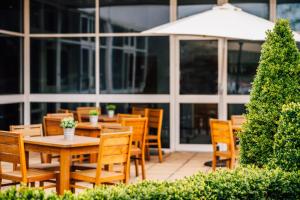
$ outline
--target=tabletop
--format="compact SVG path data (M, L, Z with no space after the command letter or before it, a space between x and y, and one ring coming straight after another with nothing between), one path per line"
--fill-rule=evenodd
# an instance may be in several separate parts
M94 146L99 144L100 140L99 138L88 137L80 136L75 135L73 139L71 140L66 140L63 135L59 135L59 136L36 137L24 138L24 143L27 144L32 144L44 146L49 146L53 147L66 148L79 147Z
M76 128L79 129L100 129L104 126L113 127L119 127L122 125L119 123L111 123L99 122L95 125L94 125L89 122L81 122L77 124Z

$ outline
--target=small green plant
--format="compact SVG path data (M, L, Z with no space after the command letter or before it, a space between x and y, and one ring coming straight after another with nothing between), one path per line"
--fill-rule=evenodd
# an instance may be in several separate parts
M274 148L274 163L271 163L287 171L295 171L300 170L300 103L291 103L283 106L282 111L279 122L278 130L275 135Z
M112 111L116 110L116 105L112 104L108 104L106 107L107 110L114 110Z
M99 114L98 110L90 110L89 113L90 116L98 116Z
M66 117L68 118L63 118L61 121L60 126L63 128L75 128L77 124L77 123L74 119L73 117Z

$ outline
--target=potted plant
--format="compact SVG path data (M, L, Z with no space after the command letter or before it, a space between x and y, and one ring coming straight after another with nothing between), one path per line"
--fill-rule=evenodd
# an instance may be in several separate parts
M113 118L114 117L114 113L116 109L116 105L110 104L109 103L106 107L108 115L109 118Z
M63 118L61 121L60 127L61 126L64 130L64 138L67 140L72 140L74 138L75 132L75 128L77 124L77 121L76 123L73 117L66 117L68 118Z
M91 124L96 125L97 125L98 121L99 112L96 110L90 110L89 113L89 120Z

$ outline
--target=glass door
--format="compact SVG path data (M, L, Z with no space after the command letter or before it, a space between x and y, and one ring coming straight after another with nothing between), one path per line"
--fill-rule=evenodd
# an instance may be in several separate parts
M202 39L191 37L179 37L177 41L178 50L177 55L178 60L177 69L177 80L176 115L177 119L176 150L187 151L211 151L211 142L209 122L209 118L222 118L222 113L221 108L222 104L221 85L222 76L221 65L222 59L220 56L220 41L217 39L210 39L208 38Z

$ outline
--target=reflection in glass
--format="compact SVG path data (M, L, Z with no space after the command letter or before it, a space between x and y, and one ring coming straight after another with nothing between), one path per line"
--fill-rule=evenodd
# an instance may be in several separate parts
M91 33L95 32L95 0L82 0L78 1L70 0L30 0L30 29L32 33Z
M47 113L55 113L59 110L62 109L66 109L74 111L79 107L91 106L91 107L96 105L93 103L32 103L30 104L31 110L31 122L32 124L41 123L43 122L43 117L47 115Z
M0 34L0 90L0 94L18 94L23 93L23 71L22 73L23 65L23 39L18 37L8 36Z
M217 94L218 80L218 41L200 40L186 40L184 41L180 41L180 94Z
M180 144L211 144L211 140L209 123L209 119L212 118L218 118L218 108L217 104L180 104Z
M293 30L300 31L300 1L298 0L277 0L277 9L276 14L277 12L277 18L286 18L290 20L291 27Z
M246 108L244 104L228 104L228 120L230 120L232 115L241 115L246 114Z
M202 1L196 0L177 0L178 6L178 19L196 14L209 10L213 8L213 6L217 5L217 0L200 0Z
M101 38L100 61L100 92L103 94L169 94L169 37L105 37Z
M9 130L9 126L12 125L22 125L23 123L23 103L16 103L12 104L1 104L0 107L0 130Z
M1 29L18 32L23 32L23 0L1 0L0 3L0 29Z
M163 117L163 122L161 135L162 147L165 148L170 148L170 121L169 104L165 103L112 103L117 106L116 111L116 113L131 113L132 108L133 106L137 107L150 108L160 108L164 110ZM106 108L107 103L101 103L101 109L104 115L105 114L107 113Z
M140 32L159 25L169 22L169 0L100 0L100 32L108 33L117 32Z
M267 19L269 19L269 0L229 0L229 4L230 3L240 8L244 11L257 16Z
M31 92L34 93L95 93L95 45L94 38L48 38L46 39L31 39Z
M262 42L238 41L228 41L228 70L227 93L230 94L250 94L251 84L254 78L259 62L261 48Z

